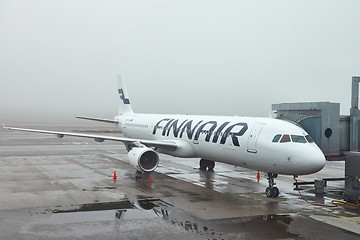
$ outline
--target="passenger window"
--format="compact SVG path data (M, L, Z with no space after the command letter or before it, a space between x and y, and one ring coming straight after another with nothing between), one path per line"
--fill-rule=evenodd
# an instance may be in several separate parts
M291 142L290 136L286 134L284 135L283 136L280 141L281 143L290 142Z
M313 143L314 141L311 137L310 135L306 135L305 137L309 143Z
M291 138L293 142L298 143L307 143L307 142L304 136L298 135L291 135Z
M281 137L281 134L279 134L275 136L274 137L272 141L273 142L278 142Z

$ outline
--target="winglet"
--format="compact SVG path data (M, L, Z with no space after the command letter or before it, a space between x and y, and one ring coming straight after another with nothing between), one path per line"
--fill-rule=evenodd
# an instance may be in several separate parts
M3 122L3 129L6 130L7 128Z

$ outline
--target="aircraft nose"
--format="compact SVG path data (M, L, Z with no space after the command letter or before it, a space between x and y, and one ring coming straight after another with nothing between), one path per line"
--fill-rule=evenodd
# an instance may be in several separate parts
M317 147L313 149L307 153L306 162L307 167L306 167L309 173L314 173L319 171L324 168L326 160L324 155L322 151Z

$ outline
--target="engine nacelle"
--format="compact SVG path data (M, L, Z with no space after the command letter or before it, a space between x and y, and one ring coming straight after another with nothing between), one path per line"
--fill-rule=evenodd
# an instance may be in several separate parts
M153 150L149 148L143 147L145 148L135 147L129 151L128 156L128 162L138 170L142 172L150 172L154 171L157 167L159 162L159 157L157 153Z

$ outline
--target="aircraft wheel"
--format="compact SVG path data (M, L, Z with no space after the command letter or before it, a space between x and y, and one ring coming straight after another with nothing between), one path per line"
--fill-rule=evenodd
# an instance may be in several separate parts
M265 192L267 197L272 198L274 197L275 193L275 192L274 188L270 187L267 187Z
M207 171L206 170L210 171L214 171L215 163L215 162L210 160L204 159L200 159L199 166L200 164L200 168L199 169L203 171Z
M205 159L201 159L199 164L200 166L200 168L199 169L203 171L206 171L208 168L208 171L214 171L215 163L214 161L209 160Z
M200 168L198 168L202 171L206 171L207 165L207 161L204 159L200 159L200 164L199 162Z
M216 162L208 160L208 171L214 171L215 163Z
M278 188L277 187L273 187L274 191L274 196L273 197L275 198L279 196L280 192Z
M275 198L279 196L279 192L280 193L278 188L276 187L267 187L265 192L267 197L271 198Z

